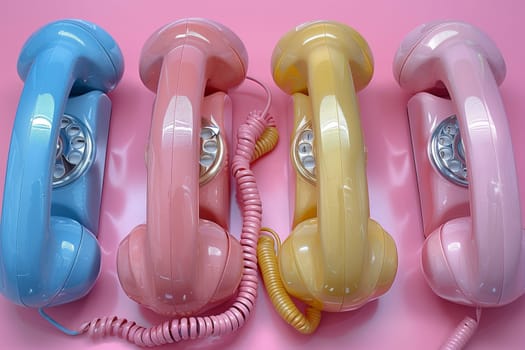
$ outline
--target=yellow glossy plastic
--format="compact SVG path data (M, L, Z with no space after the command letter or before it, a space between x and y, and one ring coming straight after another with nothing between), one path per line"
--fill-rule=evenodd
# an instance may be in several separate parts
M337 312L355 309L387 292L393 282L397 269L397 250L392 237L382 229L380 225L370 218L366 168L366 158L356 93L368 84L373 74L373 59L366 41L354 30L342 24L331 22L313 22L299 27L285 35L279 42L272 57L273 76L276 83L286 92L293 95L294 109L294 127L297 132L306 123L311 122L314 135L314 153L316 164L316 183L311 183L297 173L293 230L279 251L279 270L285 289L293 296L320 310Z

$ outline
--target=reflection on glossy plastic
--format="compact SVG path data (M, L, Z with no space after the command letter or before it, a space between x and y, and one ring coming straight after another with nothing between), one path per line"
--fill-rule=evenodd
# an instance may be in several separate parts
M285 35L276 46L272 58L273 77L278 86L293 97L292 155L295 192L291 200L295 203L292 234L283 242L278 255L280 276L288 293L310 305L306 318L297 324L298 312L289 313L294 304L273 300L278 311L301 332L311 333L318 324L318 310L337 312L356 309L385 293L391 286L397 270L397 251L392 237L370 218L366 172L365 153L356 93L368 84L373 74L373 58L366 41L354 30L344 25L333 22L319 21L303 25Z
M184 316L149 327L140 326L125 319L110 317L96 319L82 328L81 332L118 336L138 345L155 346L190 339L225 335L241 328L254 308L258 282L255 251L262 218L262 206L254 175L250 169L250 163L272 149L277 141L274 122L268 114L270 99L263 113L252 113L238 131L238 142L232 164L232 174L236 181L238 198L243 219L241 243L228 233L229 203L229 177L224 134L225 118L231 118L230 100L225 91L239 84L246 78L247 60L245 49L238 37L222 25L207 20L191 18L175 22L160 29L146 42L141 56L140 73L144 84L157 93L146 157L147 171L147 223L137 227L122 241L118 251L117 269L122 287L132 299L158 313L173 316ZM211 316L197 316L229 299L233 301L230 307L220 314ZM218 92L205 96L210 89Z
M5 183L0 238L0 289L3 295L15 303L31 307L44 307L62 304L81 298L89 292L98 276L100 265L100 251L96 237L98 227L111 103L104 93L115 87L123 74L123 60L119 48L109 35L94 24L77 20L61 20L47 25L32 35L24 45L18 61L18 73L25 83L19 103L11 138ZM70 94L80 95L68 99Z
M118 256L118 270L121 283L127 294L134 300L158 313L170 315L189 315L201 313L231 297L239 284L242 270L242 254L239 242L228 233L229 203L229 178L226 154L216 168L213 178L200 188L200 174L203 154L201 136L204 132L202 119L225 135L224 119L232 117L229 98L223 91L203 98L207 87L225 91L243 81L247 64L244 46L234 34L214 23L202 20L190 19L172 23L151 36L143 48L140 66L141 78L147 87L157 92L147 152L148 184L147 199L147 224L139 226L120 244Z
M418 92L408 103L409 117L419 184L424 230L427 237L422 250L422 266L424 274L433 291L447 300L477 307L492 307L511 303L525 292L525 256L523 252L523 237L517 176L508 123L498 87L505 75L505 63L499 51L491 39L473 26L460 22L435 22L416 29L408 35L398 51L394 63L394 74L401 86L412 92ZM444 137L450 136L438 130L452 116L456 117L460 137L449 138L454 147L441 147L440 157L446 159L452 174L447 175L432 156L436 149L431 138L437 131ZM468 188L461 187L453 181L453 175L466 176ZM451 99L438 97L421 91L443 92L443 87ZM457 164L462 158L465 162L466 169Z

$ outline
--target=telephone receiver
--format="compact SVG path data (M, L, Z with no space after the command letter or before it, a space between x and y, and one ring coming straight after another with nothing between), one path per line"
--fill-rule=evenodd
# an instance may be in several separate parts
M86 295L94 285L100 271L100 250L96 237L98 226L111 104L105 93L115 88L123 73L123 59L120 49L108 33L93 23L74 19L67 19L50 23L33 34L23 46L18 62L18 75L25 81L14 122L7 164L0 229L0 291L9 300L20 305L37 308L55 306L76 300Z
M498 87L502 82L506 73L505 62L494 42L483 32L471 25L457 21L442 21L423 25L412 31L401 45L394 60L394 74L400 86L415 94L408 103L408 113L420 194L423 228L426 239L421 252L423 273L432 290L441 297L452 302L478 307L491 307L508 304L520 297L525 292L525 258L517 175L508 122ZM449 97L439 97L444 91Z
M114 316L101 317L84 324L75 334L87 334L94 337L109 336L118 337L136 345L150 347L192 339L216 337L234 332L243 326L255 306L258 284L256 248L262 222L262 204L255 175L249 164L272 150L278 141L278 133L272 116L268 113L271 103L271 92L262 82L246 75L248 59L244 45L233 32L221 24L201 18L187 18L169 24L156 31L146 42L142 51L139 70L142 81L156 96L146 154L147 180L147 207L146 224L136 226L120 244L117 255L117 269L120 282L127 295L141 305L160 314L172 316L159 324L145 327L125 318ZM236 132L237 142L231 164L231 175L235 179L237 199L242 218L242 226L239 241L228 233L229 203L229 173L226 130L232 114L231 101L225 91L242 83L246 78L265 88L268 103L262 112L252 111ZM207 311L228 300L231 304L219 314L204 315Z
M246 50L239 38L227 28L209 20L191 18L177 21L162 28L151 36L143 47L140 64L140 78L150 90L157 93L146 154L147 172L147 224L136 227L121 243L118 252L118 274L122 287L130 298L160 314L171 315L200 314L231 298L239 285L243 269L243 255L240 243L228 231L230 201L226 122L231 120L231 101L226 91L244 81L248 62Z
M366 159L356 94L368 84L373 74L373 59L368 45L361 35L348 26L336 22L318 21L304 24L289 32L278 43L272 55L272 68L274 81L285 92L292 95L293 121L291 148L292 183L293 230L281 246L278 256L278 267L286 292L304 302L314 309L335 312L357 309L369 301L382 295L390 288L397 270L397 250L392 237L376 222L370 218L366 173ZM275 305L277 309L287 310L290 306ZM315 329L316 325L308 330L301 330L308 334Z

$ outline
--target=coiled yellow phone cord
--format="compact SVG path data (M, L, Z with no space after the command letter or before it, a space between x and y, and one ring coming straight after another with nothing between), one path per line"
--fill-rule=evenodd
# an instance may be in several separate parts
M265 286L272 303L279 314L286 322L303 334L311 334L316 330L320 322L321 316L321 310L308 306L304 315L294 303L286 291L280 275L277 259L281 244L278 234L274 230L264 227L260 231L269 233L271 235L260 235L258 242L257 251L258 262L263 278ZM277 255L273 246L277 245Z
M268 126L264 131L260 138L256 141L254 153L251 160L253 162L264 155L272 150L276 146L279 137L277 128L274 126Z
M300 332L304 334L311 334L316 330L320 322L321 316L321 310L311 307L306 308L306 315L303 315L293 302L287 293L281 280L278 266L276 253L274 250L274 244L277 243L277 252L279 251L281 243L278 234L270 228L261 228L261 232L269 232L271 236L265 235L261 235L258 240L257 253L258 262L267 291L274 306L282 318ZM278 131L274 124L270 124L256 142L255 149L251 161L254 161L270 151L275 147L278 141ZM270 95L268 88L256 80L247 77L265 88L269 97ZM264 111L268 110L270 101Z

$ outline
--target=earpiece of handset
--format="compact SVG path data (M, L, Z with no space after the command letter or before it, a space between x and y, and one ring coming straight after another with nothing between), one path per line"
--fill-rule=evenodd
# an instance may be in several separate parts
M383 294L390 288L397 270L397 251L393 239L375 222L369 218L368 195L363 141L356 96L356 92L364 88L370 82L373 72L373 60L369 47L361 35L348 26L333 22L318 21L305 24L286 34L277 44L272 57L273 77L278 86L288 94L308 94L294 100L310 104L311 116L307 116L304 125L310 124L312 155L305 164L300 156L294 158L295 169L312 167L312 158L315 162L314 179L309 181L316 189L316 217L296 213L296 217L307 218L296 225L279 252L279 265L281 277L288 292L317 309L336 312L354 309ZM306 171L298 171L301 177Z
M14 122L7 165L0 230L0 287L2 294L14 303L31 307L46 307L66 303L82 297L88 293L98 276L100 264L100 250L95 236L81 223L70 217L62 216L51 216L52 188L54 174L46 169L56 169L58 156L63 153L61 147L70 147L59 142L62 124L69 120L62 117L70 94L76 95L95 90L106 92L114 88L123 74L123 59L119 48L112 38L101 28L91 23L79 20L62 20L46 25L32 35L24 45L18 61L18 73L25 82ZM79 151L71 156L69 165L76 163ZM81 131L71 129L71 134L80 140ZM81 149L85 145L77 145Z
M232 296L240 282L243 267L240 243L227 232L227 228L203 218L203 213L199 205L199 174L202 163L200 141L201 137L207 137L201 122L205 91L225 91L239 84L245 79L247 67L247 54L242 42L235 34L222 25L202 19L184 19L165 26L150 37L143 47L140 65L140 75L145 85L152 91L157 92L147 153L148 184L147 191L147 223L136 228L124 239L119 247L117 265L121 285L130 298L160 314L175 315L199 314ZM229 176L228 170L214 176ZM219 167L225 167L226 159Z
M402 87L413 92L435 89L438 82L446 88L455 112L463 146L468 175L470 216L454 218L438 227L428 237L422 250L422 266L424 274L432 289L441 297L457 303L481 307L509 304L525 292L525 255L522 251L523 233L521 224L519 191L510 135L505 112L498 88L505 75L505 63L494 42L477 28L462 22L446 21L427 24L416 29L408 35L397 52L394 63L394 75Z

